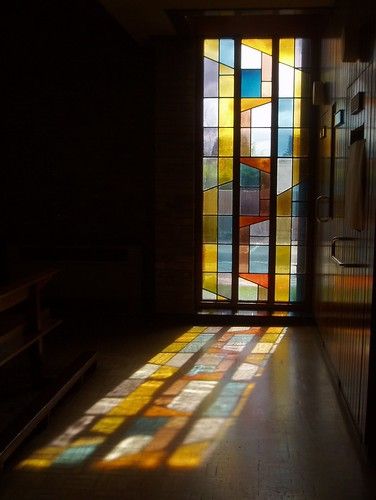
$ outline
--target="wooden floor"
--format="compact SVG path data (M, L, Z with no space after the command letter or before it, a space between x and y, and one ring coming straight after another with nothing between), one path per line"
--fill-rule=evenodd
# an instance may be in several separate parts
M120 427L110 435L107 431L108 444L95 448L95 436L90 439L85 431L75 436L76 442L86 445L74 449L94 450L88 459L77 459L77 454L64 454L74 459L56 459L56 444L61 445L68 428L88 415L88 409L104 398L154 356L193 326L158 329L124 325L118 320L102 320L93 324L82 322L79 326L81 336L72 330L71 342L86 342L98 350L99 360L98 368L79 390L69 395L53 414L47 427L27 442L13 458L0 477L0 499L110 499L114 498L151 500L164 499L240 500L245 499L363 499L376 497L370 471L361 463L351 439L320 352L314 327L289 327L276 345L274 352L257 358L267 364L248 384L243 384L245 391L226 418L212 420L222 424L218 433L204 419L198 446L187 446L180 454L176 452L179 442L172 440L162 460L145 460L138 451L136 460L108 459L126 434ZM237 369L244 360L235 349L236 362L232 365L231 380L243 380ZM217 337L223 334L223 328L208 342L212 349ZM94 423L111 415L111 408L104 416L96 414ZM208 401L197 408L208 415ZM158 392L159 404L170 400ZM190 435L194 425L186 418L190 427L185 436ZM172 382L179 382L177 371ZM216 397L221 397L218 383ZM203 442L211 444L204 451ZM198 352L190 363L197 361ZM148 412L154 403L149 401ZM66 337L61 342L69 345ZM247 344L248 355L252 346ZM49 453L55 458L48 461ZM103 460L103 448L107 454Z

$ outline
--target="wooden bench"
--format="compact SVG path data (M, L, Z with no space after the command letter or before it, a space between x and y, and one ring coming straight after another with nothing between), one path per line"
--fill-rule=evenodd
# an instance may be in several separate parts
M7 427L0 432L0 467L41 421L47 417L52 409L73 385L90 369L96 366L96 353L91 351L83 353L50 382L43 380L43 341L45 336L54 330L60 325L62 321L51 318L48 310L43 309L41 295L46 285L58 271L51 269L31 273L15 279L0 287L0 369L10 362L17 363L17 357L21 354L26 352L30 355L31 363L32 379L36 381L41 388L32 402L17 415Z

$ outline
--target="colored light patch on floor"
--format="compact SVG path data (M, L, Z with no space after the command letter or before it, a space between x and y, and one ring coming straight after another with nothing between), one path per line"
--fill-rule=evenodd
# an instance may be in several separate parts
M285 329L278 327L194 327L186 332L161 352L156 355L87 410L85 415L69 427L48 446L36 451L32 456L19 464L20 468L34 469L52 467L81 466L86 463L97 471L129 467L151 469L160 467L181 468L193 468L202 465L214 450L222 436L240 414L248 400L257 381L284 335Z

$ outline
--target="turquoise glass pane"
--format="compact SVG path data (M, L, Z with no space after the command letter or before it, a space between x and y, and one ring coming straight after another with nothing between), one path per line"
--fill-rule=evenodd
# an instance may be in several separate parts
M292 201L303 201L307 200L308 194L308 187L306 182L302 182L293 187L292 196Z
M257 169L241 164L240 169L240 185L243 187L248 187L259 188L260 186L260 171Z
M279 99L278 114L278 126L281 127L292 127L293 125L293 99Z
M254 97L261 97L261 70L255 69L250 69L248 70L242 70L241 75L241 98Z
M230 244L232 241L232 217L230 216L219 216L218 219L218 242L221 243L226 243Z
M220 61L221 63L231 67L234 67L234 40L222 39L220 41Z
M268 273L268 246L250 246L250 252L249 259L250 273Z
M291 157L292 155L293 141L293 129L289 128L283 128L278 130L278 156L281 157Z
M231 272L232 270L232 245L218 245L218 271L221 272Z

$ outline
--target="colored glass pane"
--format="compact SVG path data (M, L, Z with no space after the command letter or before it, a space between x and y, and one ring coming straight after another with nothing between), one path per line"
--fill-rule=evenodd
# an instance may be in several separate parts
M241 69L261 69L261 53L260 51L242 44L241 49Z
M220 76L219 79L219 96L222 97L233 97L234 95L234 77L232 76Z
M232 246L230 245L219 245L218 248L218 271L227 273L232 271Z
M291 67L284 64L279 64L279 97L294 97L294 69Z
M217 269L217 246L213 244L204 244L203 247L203 271L205 272L216 271Z
M291 202L291 189L288 189L282 193L277 196L277 216L290 216L291 214L292 207Z
M293 152L293 128L278 128L278 157L291 157Z
M251 156L263 157L264 156L270 156L271 148L271 128L251 128Z
M279 158L277 164L277 195L288 189L292 186L292 159Z
M213 156L217 156L218 154L218 129L216 128L204 128L203 132L204 136L204 147L203 152L204 156L208 157Z
M209 59L205 58L204 63L204 97L218 97L218 63Z
M276 249L276 272L281 274L290 272L290 246L277 246Z
M233 196L232 187L232 183L227 183L229 184L224 184L220 186L219 190L218 209L218 213L222 215L231 214L232 214L232 204Z
M250 156L251 152L251 151L250 128L242 128L240 132L241 135L240 140L241 141L240 148L241 156Z
M215 216L204 216L203 219L203 242L206 243L216 243L217 241L217 217Z
M275 300L278 302L287 302L289 301L290 293L290 288L289 290L290 282L290 276L281 274L282 275L276 274L275 279Z
M239 300L244 301L256 301L258 296L258 286L255 284L246 280L239 278L239 288L238 292Z
M215 39L206 39L204 42L204 56L214 60L217 61L219 60L219 40Z
M203 275L203 288L213 293L216 293L217 287L217 274L215 273L208 273L204 272Z
M308 129L304 128L295 128L294 131L294 141L293 152L294 156L308 156L309 144L309 133Z
M219 243L223 243L230 244L232 241L232 217L230 216L219 216L218 219L218 241Z
M272 57L266 54L262 54L262 80L265 81L271 82L272 78Z
M211 158L204 158L203 161L203 189L206 190L215 187L217 184L217 159Z
M269 251L268 246L250 246L249 264L249 268L251 273L268 273L268 263Z
M234 41L230 39L221 39L220 42L220 63L230 67L234 67Z
M219 173L218 171L219 177L219 183L221 184L225 183L230 182L233 180L233 162L232 158L219 158L218 163Z
M208 190L203 193L203 213L206 215L213 215L217 214L217 208L218 190L217 188L213 188Z
M251 110L251 119L252 127L271 127L271 103L255 107Z
M231 268L229 273L218 273L218 294L228 299L231 299L232 282Z
M250 189L240 188L240 213L243 215L259 215L259 193L258 189Z
M219 156L232 156L233 154L233 129L231 128L219 128Z
M271 102L271 98L242 98L241 101L241 111L245 111L252 108Z
M244 39L243 38L242 43L243 44L258 50L270 55L272 54L272 40L270 39Z
M279 99L278 114L278 127L291 127L296 123L293 120L293 116L294 107L294 103L293 99L289 99L285 98L286 99Z
M279 60L283 63L292 66L294 66L295 58L295 40L293 39L282 39L280 40L279 49Z
M234 68L232 67L227 66L223 64L220 64L219 67L219 74L222 75L234 75Z
M289 217L277 217L277 218L276 241L277 245L288 245L290 244L291 232L291 218Z
M261 97L261 70L257 69L246 69L241 71L241 97L249 98L250 97Z
M218 125L218 99L214 98L205 98L204 100L203 117L203 126L206 127L217 127Z
M234 112L233 99L229 98L223 98L219 99L219 126L222 127L231 127L233 124L234 116ZM231 135L232 133L232 128L231 130Z
M262 82L262 97L270 97L272 94L272 87L271 82Z
M260 186L260 171L254 168L241 164L240 167L240 186L244 187L248 187L259 188Z

